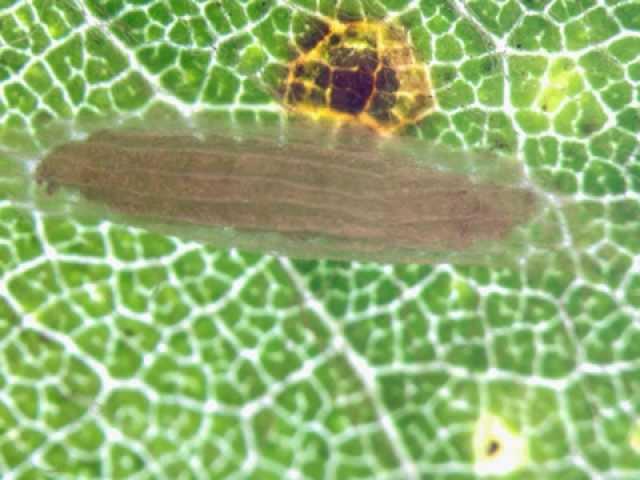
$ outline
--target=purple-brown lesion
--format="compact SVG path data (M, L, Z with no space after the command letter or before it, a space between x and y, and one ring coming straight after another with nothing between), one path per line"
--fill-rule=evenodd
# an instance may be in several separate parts
M331 107L339 111L353 114L357 114L362 112L367 104L373 90L373 76L359 68L355 70L336 70L333 75L331 93Z
M318 107L319 114L330 115L334 112L347 119L351 117L358 122L369 119L364 123L376 129L389 130L418 119L434 105L429 83L424 66L418 65L403 30L395 27L363 21L344 24L328 23L323 20L313 20L311 29L297 41L298 55L289 67L283 98L288 106L295 111L299 106L303 112L311 113Z

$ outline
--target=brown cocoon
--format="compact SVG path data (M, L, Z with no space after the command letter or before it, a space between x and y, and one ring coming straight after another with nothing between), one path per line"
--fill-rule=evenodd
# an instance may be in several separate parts
M332 252L358 252L394 250L437 251L462 251L479 242L495 242L505 238L517 225L525 223L534 213L537 202L533 192L523 187L499 182L480 182L463 173L432 167L368 141L348 144L343 148L330 147L327 142L306 140L281 143L263 136L239 141L228 134L212 134L202 140L186 135L107 131L92 135L87 141L70 143L57 148L42 161L37 171L37 180L47 185L49 193L62 186L79 191L88 199L125 214L167 224L192 224L201 226L226 227L249 234L273 234L284 239L281 253L311 252L311 256L332 256Z

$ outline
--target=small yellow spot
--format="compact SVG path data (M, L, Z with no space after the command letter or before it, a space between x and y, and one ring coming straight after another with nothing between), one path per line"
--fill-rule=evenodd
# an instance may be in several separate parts
M521 436L509 429L502 419L493 415L485 414L477 422L473 438L474 464L474 469L477 475L481 476L490 475L507 475L527 464L527 445L525 439Z
M573 96L582 90L583 84L580 74L573 62L567 59L559 59L551 67L546 83L539 101L539 106L543 111L552 112L556 110L566 99Z
M639 420L633 428L632 427L631 433L629 439L629 443L631 447L636 453L640 454L640 422Z

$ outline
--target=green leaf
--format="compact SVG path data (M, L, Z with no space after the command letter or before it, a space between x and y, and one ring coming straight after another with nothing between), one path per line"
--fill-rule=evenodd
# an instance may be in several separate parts
M586 1L558 0L456 1L174 0L6 0L0 1L0 476L4 478L419 479L640 479L640 6L636 0ZM262 89L290 57L291 34L315 13L331 17L349 14L392 20L407 28L418 57L429 65L438 109L410 132L450 147L504 153L522 162L528 179L556 204L551 214L564 245L551 252L540 248L534 236L518 267L397 265L284 258L211 246L86 216L78 197L48 204L30 177L38 161L52 146L102 127L159 120L214 125L227 120L279 121L280 109Z

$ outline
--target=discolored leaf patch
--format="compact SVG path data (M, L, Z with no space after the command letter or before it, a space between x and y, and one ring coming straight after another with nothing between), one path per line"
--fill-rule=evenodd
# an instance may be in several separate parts
M381 134L386 135L419 121L435 109L435 101L427 67L418 60L403 28L395 23L376 20L362 19L347 21L311 17L308 22L306 31L298 37L295 47L297 53L288 67L288 73L276 90L285 106L295 113L299 113L314 118L329 118L339 122L364 125Z

